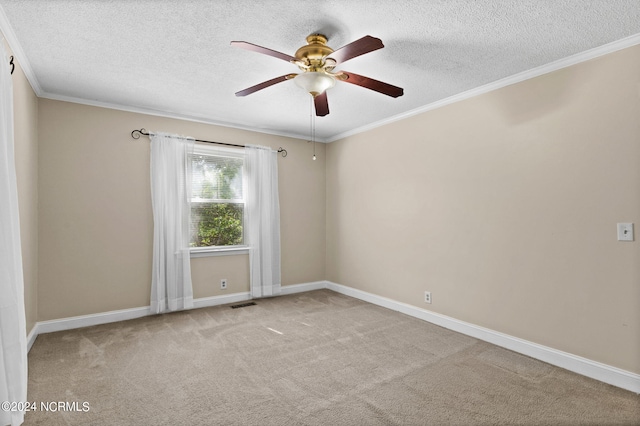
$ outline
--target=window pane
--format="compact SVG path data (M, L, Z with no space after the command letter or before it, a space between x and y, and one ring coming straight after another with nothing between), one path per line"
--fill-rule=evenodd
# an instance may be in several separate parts
M191 212L191 247L225 246L230 245L243 245L243 213L244 205L240 203L193 202Z
M236 202L243 200L243 184L242 180L243 168L243 159L235 157L204 155L194 154L192 158L192 201L217 201L228 200Z

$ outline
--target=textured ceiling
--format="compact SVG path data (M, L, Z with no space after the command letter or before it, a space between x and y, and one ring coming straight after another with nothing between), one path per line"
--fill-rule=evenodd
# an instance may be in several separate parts
M306 35L320 32L329 37L328 45L335 49L369 34L383 40L386 48L357 57L337 67L405 88L403 96L396 99L356 86L340 82L327 92L331 114L316 119L316 135L321 141L332 139L417 110L438 101L496 81L640 33L640 2L636 0L574 0L470 1L466 0L340 1L314 1L296 0L259 2L242 0L142 1L116 0L0 0L9 27L2 30L13 33L25 66L40 96L146 111L277 134L309 138L310 97L290 80L245 97L234 97L235 92L271 78L298 71L294 65L272 57L231 47L230 41L243 40L291 55L304 44Z

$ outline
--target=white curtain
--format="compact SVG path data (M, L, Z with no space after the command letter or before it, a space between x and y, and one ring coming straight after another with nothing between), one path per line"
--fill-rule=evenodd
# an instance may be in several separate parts
M164 133L159 133L151 137L151 190L154 227L153 258L151 296L151 313L158 313L193 308L193 297L190 264L189 239L190 241L189 224L191 197L191 156L194 148L194 140Z
M280 293L281 279L280 252L280 222L278 184L277 152L267 147L247 145L245 157L245 169L247 176L247 193L245 213L245 242L249 245L250 265L250 284L252 297L256 298L273 296Z
M27 352L24 298L24 289L16 176L14 150L13 127L13 93L8 54L5 50L2 39L0 39L0 170L0 234L0 401L16 402L27 401ZM24 412L0 410L0 425L20 425L24 419Z

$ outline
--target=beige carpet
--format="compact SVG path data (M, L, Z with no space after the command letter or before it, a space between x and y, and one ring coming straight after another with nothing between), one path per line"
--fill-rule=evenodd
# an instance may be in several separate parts
M72 411L28 412L25 425L431 425L595 425L640 424L640 396L410 317L326 290L256 301L258 305L235 309L225 306L188 311L39 336L29 355L29 400L38 402L69 402Z

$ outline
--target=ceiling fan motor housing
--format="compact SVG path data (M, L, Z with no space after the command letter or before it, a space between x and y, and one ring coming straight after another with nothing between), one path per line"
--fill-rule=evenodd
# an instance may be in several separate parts
M325 91L335 85L336 81L343 81L393 97L403 96L403 89L399 87L350 72L343 71L333 72L336 66L356 57L385 47L379 38L368 35L335 50L325 44L329 41L326 36L321 34L313 34L306 37L307 45L298 49L294 56L289 55L247 42L241 41L232 41L231 45L248 50L268 55L288 62L297 65L303 72L299 74L288 74L268 80L238 92L236 92L236 96L245 96L284 81L292 80L313 97L316 115L323 116L329 114L327 96Z
M295 54L296 59L301 63L297 65L304 71L316 72L325 70L325 58L329 55L334 52L333 49L326 45L328 38L320 33L307 36L306 40L308 44L298 49Z

